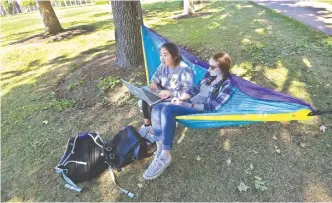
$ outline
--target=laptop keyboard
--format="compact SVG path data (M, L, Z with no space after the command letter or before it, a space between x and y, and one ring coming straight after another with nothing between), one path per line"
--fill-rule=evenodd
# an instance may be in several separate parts
M143 90L144 92L149 99L150 101L154 102L160 99L161 99L161 98L150 92L144 89Z

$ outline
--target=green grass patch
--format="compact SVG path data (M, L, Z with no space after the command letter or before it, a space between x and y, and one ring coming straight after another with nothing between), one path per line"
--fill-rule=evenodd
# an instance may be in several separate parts
M77 81L76 81L72 83L67 86L67 88L70 92L72 90L80 85L84 84L84 81L83 80L79 80Z
M120 79L117 77L110 76L99 80L99 84L98 82L97 86L102 94L104 94L115 87L117 85L120 83Z
M54 100L54 103L50 106L56 110L61 111L71 108L74 106L75 102L74 100L61 99L57 100Z

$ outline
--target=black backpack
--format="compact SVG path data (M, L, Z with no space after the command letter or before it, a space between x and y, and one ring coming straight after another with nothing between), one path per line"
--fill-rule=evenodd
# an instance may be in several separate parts
M106 141L106 144L104 148L104 154L108 155L104 157L106 162L106 163L114 169L121 170L122 168L135 161L151 156L152 153L150 152L153 146L154 145L148 146L148 140L141 137L141 136L133 126L127 126L116 135L112 140Z
M67 148L63 156L58 164L55 168L57 173L62 175L63 178L66 182L65 187L80 192L82 189L75 184L81 182L97 177L108 168L112 178L117 187L131 198L133 198L134 194L118 186L115 179L115 175L113 169L119 170L131 163L146 157L152 154L148 148L145 139L140 136L136 129L131 126L127 126L122 130L111 140L104 142L101 138L99 134L95 132L91 133L83 133L79 134L74 137L69 139L67 144Z

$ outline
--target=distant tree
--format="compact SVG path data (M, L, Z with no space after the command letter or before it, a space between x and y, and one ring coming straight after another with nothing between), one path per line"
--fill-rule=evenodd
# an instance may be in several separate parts
M36 2L33 0L23 0L22 2L21 0L21 5L23 8L27 8L34 7L36 6Z
M3 0L1 1L4 9L7 14L13 15L14 13L13 5L11 1L9 0Z
M184 10L183 11L184 15L191 15L195 13L194 6L194 0L184 0L183 2L183 6Z
M1 16L6 16L7 14L3 7L2 2L1 3L0 8L0 12Z
M143 65L143 56L141 36L141 27L143 23L142 13L140 1L118 1L112 0L111 3L113 16L115 27L116 51L116 62L118 66L123 67L129 67Z
M20 13L22 13L21 7L20 6L16 0L12 0L13 7L15 14Z
M45 34L49 34L53 35L58 33L64 30L61 26L57 17L52 6L50 1L38 1L39 10L42 17L45 29Z

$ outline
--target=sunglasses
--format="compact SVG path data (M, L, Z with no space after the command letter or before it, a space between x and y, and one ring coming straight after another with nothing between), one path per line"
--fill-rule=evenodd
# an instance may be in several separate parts
M216 66L210 65L209 64L209 69L210 67L212 71L213 70L217 68Z

